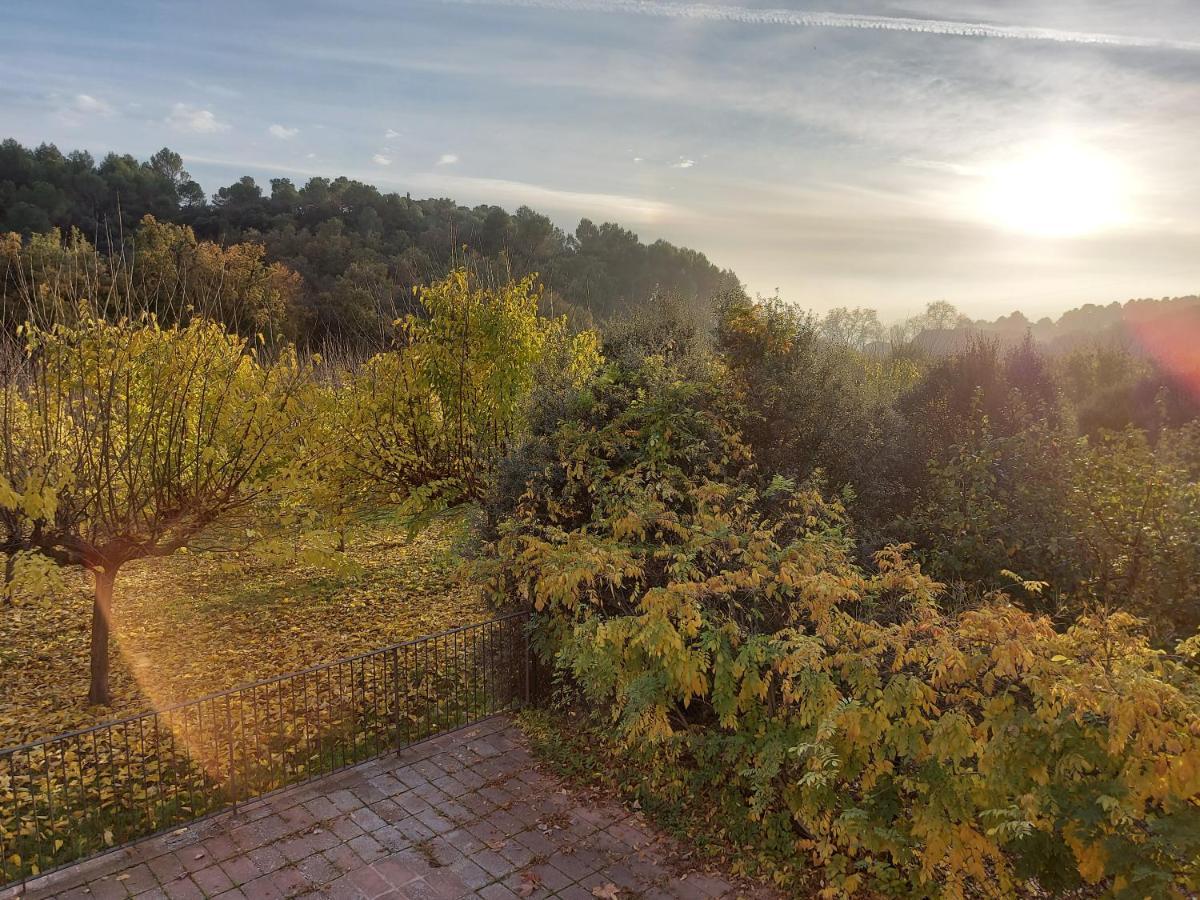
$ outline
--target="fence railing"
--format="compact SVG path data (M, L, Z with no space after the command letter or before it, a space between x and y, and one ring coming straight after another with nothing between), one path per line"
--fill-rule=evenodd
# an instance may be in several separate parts
M520 705L530 697L532 670L525 612L485 621L214 694L174 706L0 751L0 886L25 879L134 840L178 826L277 789L324 775Z

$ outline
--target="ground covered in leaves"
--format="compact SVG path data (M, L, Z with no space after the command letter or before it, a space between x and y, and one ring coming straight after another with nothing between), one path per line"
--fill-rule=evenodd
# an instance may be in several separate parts
M111 682L115 703L107 709L86 704L91 609L90 580L80 576L75 589L53 598L11 607L0 605L0 747L9 746L351 655L440 630L487 619L486 604L459 575L469 530L462 519L445 519L410 538L402 523L386 518L361 522L349 535L347 550L355 569L333 572L297 564L249 564L234 570L221 555L182 555L130 565L120 573L116 588Z
M689 848L682 860L718 868L753 883L776 886L797 897L816 897L820 889L813 871L804 866L797 853L773 851L761 845L750 830L736 827L746 816L731 816L725 804L696 779L688 779L685 767L675 768L676 777L657 775L647 766L639 763L637 749L620 746L602 720L574 705L555 704L553 710L535 709L520 713L519 724L529 739L532 749L553 771L569 780L582 791L595 790L597 798L614 794L634 809L643 812L653 823Z

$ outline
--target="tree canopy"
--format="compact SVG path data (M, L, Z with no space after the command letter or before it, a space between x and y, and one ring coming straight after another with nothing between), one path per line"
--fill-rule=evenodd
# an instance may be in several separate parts
M197 240L222 244L257 243L265 247L265 262L285 265L302 279L287 329L302 345L342 344L377 345L393 319L414 309L412 289L465 264L500 281L537 274L544 287L547 312L570 315L576 324L585 326L627 312L655 292L705 302L737 281L735 275L712 264L702 253L660 241L647 244L621 225L583 219L572 233L564 231L546 216L524 206L513 212L489 204L469 208L444 198L415 199L343 177L310 179L301 186L286 178L273 178L265 188L248 175L206 197L184 168L180 156L166 147L143 163L128 155L110 154L98 163L83 150L65 155L51 144L29 149L10 139L0 144L0 230L28 237L58 228L66 233L74 227L106 253L124 242L147 214L164 223L189 227Z

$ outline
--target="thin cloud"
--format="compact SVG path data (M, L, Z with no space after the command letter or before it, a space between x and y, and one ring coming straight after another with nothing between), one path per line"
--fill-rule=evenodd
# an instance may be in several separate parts
M691 211L655 199L606 193L568 190L506 179L461 176L429 173L413 175L409 181L417 187L439 193L446 191L458 195L460 199L472 199L514 207L523 205L573 216L598 216L645 224L661 223L667 221L677 222L693 218Z
M1120 47L1173 49L1194 52L1200 51L1200 43L1129 35L1048 28L894 16L866 15L816 11L802 11L695 3L660 3L649 0L442 0L447 3L466 5L487 5L578 12L593 12L732 23L807 28L863 29L967 37L1104 45Z
M399 132L392 128L388 128L385 133L385 139L393 139L397 138L401 136L400 132Z
M66 96L53 92L47 99L55 111L58 121L70 127L82 126L98 118L105 118L113 116L115 111L109 103L91 94L81 93Z
M289 127L278 124L273 124L267 129L270 135L276 138L284 140L289 140L295 137L299 134L299 129L294 127Z
M80 93L75 96L71 105L72 110L79 113L108 116L114 113L111 105L101 99L86 93Z
M392 162L392 159L380 153L378 153L372 156L372 162L378 165L385 166L390 166Z
M178 131L200 134L211 134L227 131L230 126L216 118L210 110L197 107L182 103L175 103L165 121L172 128Z
M436 163L439 166L443 166L456 164L459 160L459 156L457 154L449 153L445 153L440 156Z
M680 160L672 164L672 168L683 169L687 169L692 167L696 164L694 160L686 158L681 158Z

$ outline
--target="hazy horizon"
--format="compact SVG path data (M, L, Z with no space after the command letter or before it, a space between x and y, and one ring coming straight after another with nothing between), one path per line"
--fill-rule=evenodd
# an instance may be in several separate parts
M279 12L218 1L202 8L15 4L1 45L0 130L24 143L148 155L170 145L208 193L248 173L258 179L342 175L415 196L448 196L463 204L530 205L570 231L581 217L618 222L642 236L690 246L737 273L749 289L820 311L842 305L875 307L889 320L915 312L932 300L949 300L972 318L992 318L1019 309L1033 320L1077 305L1200 292L1200 228L1193 214L1200 192L1188 178L1200 147L1200 6L1172 0L1146 7L1126 0L1051 3L827 2L819 7L639 2L635 0L492 0L388 4L363 0L336 8L301 3Z

